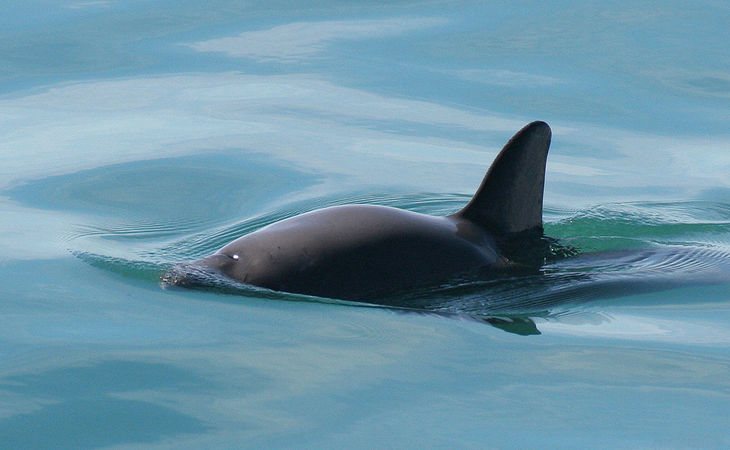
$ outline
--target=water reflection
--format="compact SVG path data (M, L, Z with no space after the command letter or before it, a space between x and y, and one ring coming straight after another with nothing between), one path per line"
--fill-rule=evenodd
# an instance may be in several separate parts
M0 379L0 390L26 398L34 404L32 410L0 419L0 433L3 437L3 445L12 448L94 448L112 445L153 443L187 434L207 433L211 427L195 417L180 412L168 406L145 400L124 398L130 393L145 391L162 391L173 392L179 389L201 389L203 380L190 373L165 364L130 361L107 361L84 367L63 367L39 373L18 375Z
M318 181L316 176L269 158L232 149L212 153L125 163L35 180L4 191L10 199L35 208L56 210L60 213L84 213L100 217L106 216L134 223L129 230L136 225L139 236L154 233L151 224L178 234L185 229L190 230L186 222L198 227L211 226L252 214L276 201L280 196L305 189ZM120 229L108 235L130 235Z
M473 192L502 140L525 123L496 114L445 106L437 103L390 97L358 89L347 88L315 76L291 75L265 77L229 73L104 81L73 84L30 95L0 100L0 114L12 118L0 126L0 153L3 163L0 172L5 187L24 181L113 164L236 148L265 153L271 157L320 174L340 186L406 185L421 190L448 192ZM687 197L709 188L727 187L727 178L720 168L730 164L727 138L638 133L579 123L556 122L553 151L548 162L546 201L560 204L569 201L585 202L589 199L567 196L577 186L594 189L593 199L635 200L666 192ZM18 132L21 123L34 123L32 130ZM702 157L694 157L701 148ZM436 172L432 163L440 163Z
M444 24L447 20L436 18L399 18L397 19L306 22L289 23L264 30L244 32L234 37L219 38L190 44L192 49L203 52L220 52L232 57L252 58L260 62L301 63L311 62L311 58L324 52L328 44L341 40L353 40L382 39Z

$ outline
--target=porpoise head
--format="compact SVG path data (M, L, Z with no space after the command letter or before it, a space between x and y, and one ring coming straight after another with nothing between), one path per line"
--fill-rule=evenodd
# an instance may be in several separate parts
M176 264L165 273L161 278L163 285L185 287L189 288L222 286L230 284L230 280L236 280L242 270L242 266L240 258L238 254L217 252L217 253L195 261Z

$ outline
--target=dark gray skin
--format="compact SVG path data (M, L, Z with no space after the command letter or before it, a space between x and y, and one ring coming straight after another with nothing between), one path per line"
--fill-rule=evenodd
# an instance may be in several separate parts
M358 301L370 301L406 290L436 285L461 277L482 277L510 267L512 263L502 250L502 244L520 236L542 234L542 206L545 166L551 135L549 126L543 122L533 122L522 129L507 143L495 160L476 194L463 210L446 217L437 217L389 207L369 205L346 205L320 209L275 223L233 241L210 256L195 262L191 265L240 282L279 291ZM164 276L172 284L191 285L196 283L178 270L174 276Z
M436 217L388 207L367 205L344 205L317 210L278 222L235 240L199 263L241 282L275 290L350 300L364 299L444 281L454 276L479 272L495 266L504 265L505 261L497 252L495 241L489 233L468 220L458 217Z

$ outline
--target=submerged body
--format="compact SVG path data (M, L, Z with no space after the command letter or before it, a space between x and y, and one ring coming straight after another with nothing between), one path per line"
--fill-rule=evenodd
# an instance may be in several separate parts
M549 126L543 122L533 122L522 129L508 142L495 160L474 197L461 211L446 217L437 217L383 206L365 205L346 205L317 210L275 223L233 241L210 256L167 273L164 279L172 284L187 286L198 284L199 279L186 275L184 268L190 266L225 276L236 281L274 290L348 300L374 301L404 290L440 284L456 278L486 276L509 265L509 255L505 254L505 248L516 247L512 241L526 235L542 234L542 206L545 164L551 136Z

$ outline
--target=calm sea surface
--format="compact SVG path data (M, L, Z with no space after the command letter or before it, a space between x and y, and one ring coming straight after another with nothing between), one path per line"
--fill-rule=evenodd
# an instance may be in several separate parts
M0 6L0 448L534 448L730 448L730 6L724 2L557 1L553 2L345 1L9 1ZM545 193L546 233L581 251L580 256L548 263L541 274L485 283L457 292L412 293L422 312L346 305L286 295L236 295L162 288L158 278L169 265L210 253L232 239L280 219L323 206L347 203L383 204L439 215L457 211L470 197L504 141L531 120L546 120L554 129Z

